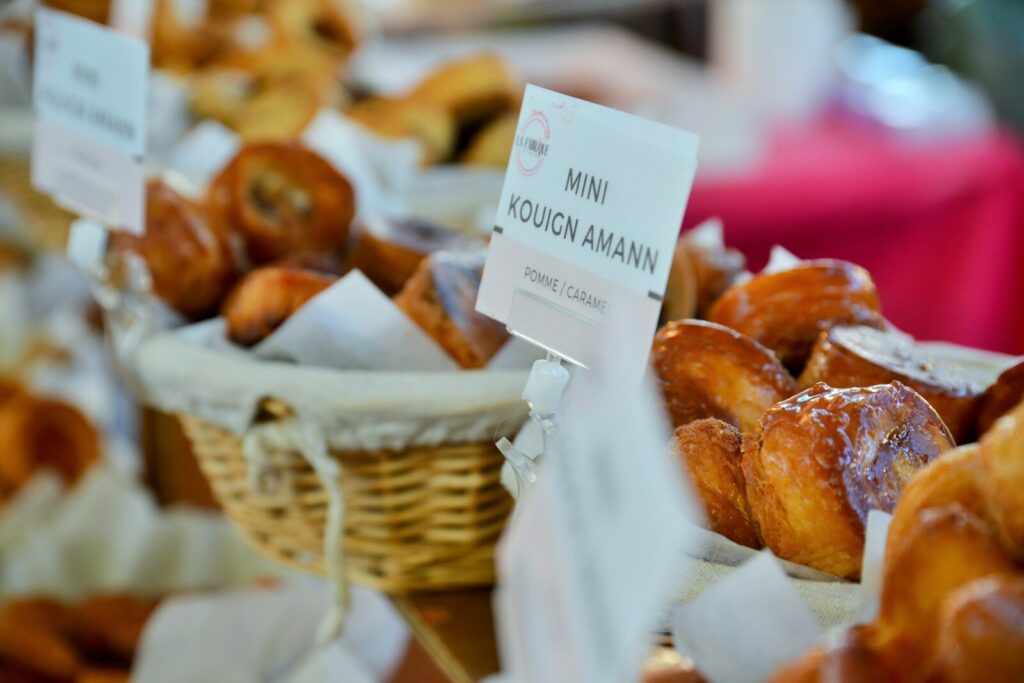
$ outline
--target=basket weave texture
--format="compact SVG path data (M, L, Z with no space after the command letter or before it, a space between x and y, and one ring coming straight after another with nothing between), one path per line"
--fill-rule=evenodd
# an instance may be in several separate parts
M329 452L341 465L340 482L344 500L344 563L346 579L392 594L490 584L494 582L494 546L512 507L512 500L500 483L502 457L492 443L387 451ZM241 437L194 416L181 414L182 423L197 458L227 516L251 544L272 559L296 569L321 575L326 572L323 547L329 495L313 466L299 453L279 448L266 455L273 481L254 482Z

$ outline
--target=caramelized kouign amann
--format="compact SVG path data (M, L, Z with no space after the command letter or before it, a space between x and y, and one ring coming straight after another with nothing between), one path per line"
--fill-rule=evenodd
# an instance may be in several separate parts
M735 426L744 432L754 431L763 412L774 404L797 393L796 383L772 352L746 336L719 325L698 320L682 320L668 323L657 333L653 347L652 360L673 426L677 427L705 417L715 417Z
M989 512L996 523L1007 551L1020 561L1024 561L1024 464L1024 401L994 423L982 438L980 444L980 482L985 494Z
M1002 416L1024 401L1024 360L1002 372L994 383L986 389L981 401L981 407L977 425L977 433L982 436Z
M934 407L949 429L957 443L969 441L975 430L975 422L983 387L955 362L930 353L902 334L863 326L842 326L822 332L799 380L801 386L808 387L820 381L835 387L867 386L898 381L914 389Z
M742 434L734 427L713 417L691 422L676 429L669 449L680 463L684 472L700 496L710 529L740 544L753 548L759 548L761 544L746 497L742 469Z
M848 262L831 260L804 262L785 271L759 275L728 289L710 308L707 319L746 334L775 352L783 363L795 372L802 368L821 332L837 325L865 325L878 328L885 326L875 285L866 270Z
M435 106L451 113L460 125L471 124L485 120L514 107L516 96L516 85L515 80L505 64L497 55L483 54L451 62L440 67L421 82L410 94L410 99Z
M291 142L247 144L210 184L209 197L211 219L217 224L237 231L245 239L249 258L256 264L263 264L300 251L334 252L344 245L355 210L355 196L351 184L326 161L310 150Z
M266 267L255 270L243 279L227 299L223 311L226 322L228 339L242 346L253 346L267 337L308 301L338 280L336 276L311 270L277 267Z
M892 512L903 488L917 470L954 446L949 432L931 406L913 390L896 382L875 387L838 389L819 384L770 408L760 419L758 433L745 441L743 466L749 503L765 544L779 557L846 578L858 578L864 542L864 525L870 509Z

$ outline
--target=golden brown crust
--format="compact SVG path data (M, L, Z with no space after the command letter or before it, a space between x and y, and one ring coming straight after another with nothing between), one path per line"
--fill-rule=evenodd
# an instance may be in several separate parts
M284 2L270 3L268 15L278 37L286 44L311 46L339 57L346 57L358 44L358 34L357 29L351 18L338 3L319 0L288 0Z
M432 253L443 250L452 251L469 250L481 246L479 241L418 219L400 219L378 216L362 221L356 228L350 254L351 266L359 269L387 294L392 295L400 291L425 258Z
M687 232L678 243L687 251L691 261L697 286L696 317L705 317L713 303L730 287L745 270L746 260L743 254L737 250L726 247L719 249L711 249L703 246L690 239Z
M398 139L411 138L419 142L423 150L422 162L427 165L441 163L450 159L455 149L457 133L455 120L449 112L443 108L426 102L397 98L370 97L356 102L347 108L346 116L366 128L383 137Z
M783 558L843 577L858 578L863 549L865 520L871 508L891 512L905 484L918 469L954 446L947 429L933 409L916 392L898 383L865 388L834 389L820 384L770 408L759 421L760 433L747 439L744 448L743 466L749 503L765 544Z
M878 328L884 327L877 291L867 271L851 263L833 260L820 260L801 264L791 269L775 273L758 275L743 283L730 287L708 310L708 319L746 334L775 352L784 365L796 371L802 367L821 331L840 325L865 325Z
M461 125L485 120L513 107L517 98L517 83L501 58L495 55L486 53L450 62L437 69L425 78L410 94L411 99L430 104L450 112Z
M99 435L91 423L74 407L59 401L23 395L6 402L0 409L0 481L10 488L16 489L26 483L39 468L52 470L68 483L74 483L99 457Z
M746 496L742 468L742 435L735 427L714 418L705 418L677 428L670 446L671 452L679 462L700 496L710 529L740 544L753 548L762 547Z
M81 665L74 650L63 638L60 634L36 623L25 623L9 618L0 612L0 662L24 674L27 680L48 680L65 681L73 678ZM0 673L4 673L2 667Z
M771 352L748 337L716 324L694 320L668 322L657 334L653 346L652 361L673 425L677 427L697 419L715 417L734 425L744 432L754 431L761 414L772 405L796 393L796 383Z
M267 337L308 301L337 281L335 276L310 270L276 267L264 267L253 271L242 280L229 296L223 309L227 336L233 342L242 346L253 346Z
M1002 416L1024 401L1024 360L1001 373L995 382L987 388L981 400L981 407L978 417L977 434L982 435Z
M209 191L210 214L215 223L237 231L246 241L248 254L254 263L263 264L299 251L334 251L345 243L355 208L355 196L351 184L326 161L313 152L293 142L247 144L212 182Z
M408 315L411 320L442 347L461 367L469 369L482 368L507 341L508 336L503 326L491 319L476 312L475 305L483 263L477 256L455 254L450 252L438 252L425 259L394 300L395 304Z
M799 379L800 386L807 387L820 381L835 387L867 386L898 381L914 389L932 405L943 419L958 444L971 440L983 388L955 363L938 357L917 346L903 334L861 326L840 326L822 332Z
M840 641L834 645L816 648L775 674L771 679L771 683L894 683L898 680L871 647L871 634L867 629L856 627L845 633Z
M995 521L1007 551L1019 560L1024 561L1024 484L1024 402L995 422L982 438L980 444L980 482L985 492L989 512Z
M154 293L170 306L188 318L197 319L207 317L216 311L225 295L240 273L237 238L228 228L218 229L209 221L201 208L159 180L152 180L147 184L145 232L140 236L125 232L116 232L111 235L109 249L111 254L136 253L144 260L152 280Z
M96 595L72 607L68 633L77 648L91 658L110 657L129 664L133 659L146 624L158 604L159 600L126 595Z
M697 317L698 287L694 264L688 250L682 241L678 241L674 250L661 313L661 321L668 322Z
M474 135L465 151L460 158L460 163L487 166L498 168L505 168L508 163L515 137L519 116L518 112L510 111L490 122Z

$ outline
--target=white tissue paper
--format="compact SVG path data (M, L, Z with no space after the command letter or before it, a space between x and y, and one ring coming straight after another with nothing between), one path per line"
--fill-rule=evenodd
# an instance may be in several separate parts
M759 683L809 648L824 631L774 556L765 551L732 572L691 602L677 607L673 621L673 637L676 648L683 655L693 660L701 673L717 683Z
M167 151L164 161L165 169L179 174L185 178L197 189L205 188L216 174L234 157L241 145L240 139L235 133L219 122L205 119L192 128Z
M862 562L860 590L860 600L856 616L857 623L866 623L873 620L877 615L882 588L885 552L888 532L893 515L877 510L871 510L867 517L865 546Z

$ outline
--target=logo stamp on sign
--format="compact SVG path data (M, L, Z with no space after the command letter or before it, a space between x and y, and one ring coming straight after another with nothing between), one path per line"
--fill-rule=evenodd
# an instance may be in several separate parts
M515 157L520 172L526 176L531 176L540 169L548 153L550 137L550 126L547 118L541 110L535 110L522 126L515 140L516 153Z

